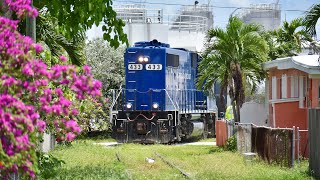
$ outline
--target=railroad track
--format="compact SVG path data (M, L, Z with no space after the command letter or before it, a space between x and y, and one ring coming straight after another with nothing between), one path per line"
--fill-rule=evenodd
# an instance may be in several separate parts
M172 168L176 170L186 178L189 179L194 179L191 175L175 165L169 161L164 158L163 156L156 152L155 151L155 155L160 158L163 162ZM118 152L116 154L116 158L118 162L125 163L121 158ZM128 176L130 180L132 180L133 179L131 173L127 170L125 170L125 172Z
M122 161L118 152L116 154L116 158L118 162L123 163L125 162L123 161ZM131 180L133 180L131 173L127 170L125 170L125 172L129 178Z
M159 157L161 160L172 168L177 170L186 178L191 179L195 179L193 178L192 178L190 174L181 169L169 161L164 158L163 156L156 152L155 151L155 155Z

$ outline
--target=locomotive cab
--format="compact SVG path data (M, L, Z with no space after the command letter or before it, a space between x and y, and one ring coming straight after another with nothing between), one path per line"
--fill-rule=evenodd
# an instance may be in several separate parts
M168 44L161 43L154 40L150 42L141 42L135 43L135 46L127 49L124 55L125 65L125 88L118 91L114 96L111 108L111 120L114 137L120 142L162 143L167 143L177 141L188 138L192 133L194 129L194 125L193 120L203 124L202 128L204 137L210 132L214 135L214 122L217 110L214 99L205 95L203 91L196 90L195 85L195 79L197 76L197 65L199 61L199 57L196 53L181 49L170 48Z

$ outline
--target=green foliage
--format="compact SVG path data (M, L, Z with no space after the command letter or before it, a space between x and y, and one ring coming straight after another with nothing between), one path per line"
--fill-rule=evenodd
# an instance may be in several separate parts
M62 165L66 163L62 160L59 160L59 159L50 154L45 153L41 152L37 152L38 160L39 172L39 176L40 176L45 179L52 178L56 176L61 168Z
M266 32L262 35L268 43L270 49L269 54L269 60L273 60L278 58L292 56L296 55L301 52L303 46L306 46L309 42L313 41L312 40L309 34L307 33L305 25L306 25L302 18L297 18L290 22L284 21L282 25L278 30Z
M312 35L316 35L316 25L320 17L320 4L316 4L312 6L304 18L304 21L307 28L307 32L309 32L311 36Z
M79 140L92 140L96 142L115 142L116 140L112 138L112 133L110 129L106 130L98 130L90 131L86 133L82 133L81 135L76 138Z
M80 112L78 116L78 121L79 119L81 126L82 124L82 129L83 133L84 133L95 130L106 130L110 128L110 125L108 115L108 109L106 105L108 103L104 97L101 97L100 102L92 101L94 100L88 101L79 102L78 106L80 107Z
M83 51L85 43L85 32L80 31L74 35L69 39L59 30L57 20L56 18L51 16L50 14L45 12L41 12L36 20L36 34L37 42L45 46L50 52L51 58L51 62L47 63L47 65L52 65L58 64L60 55L66 56L71 63L75 65L80 66L84 65L85 61L85 57ZM26 26L26 22L22 20L19 24L19 32L25 35Z
M91 71L95 78L101 81L103 85L102 88L102 92L107 99L103 99L98 103L103 106L98 108L92 104L82 105L82 113L83 111L82 119L89 125L91 125L89 130L105 130L109 128L109 121L108 112L110 103L108 99L112 99L109 89L119 89L124 82L124 61L123 56L125 48L124 46L121 46L117 49L112 48L111 45L100 38L89 41L86 45L85 50L85 55L87 60L87 64L91 67Z
M76 35L84 32L89 29L94 25L99 26L100 22L104 22L102 29L104 33L104 39L110 42L111 46L116 48L120 46L120 42L125 43L128 45L127 36L122 29L125 24L121 20L116 18L116 12L112 8L112 0L92 0L88 1L78 0L70 0L66 1L56 0L43 0L41 1L34 1L34 6L43 11L49 13L51 17L56 18L57 23L59 31L69 40L70 40ZM112 37L111 34L115 34Z
M266 41L260 34L260 26L253 24L245 24L239 19L235 17L230 17L226 30L219 28L209 30L207 37L207 41L204 53L203 54L203 59L199 65L199 76L197 80L197 87L200 89L205 88L206 90L210 90L215 82L221 82L221 92L220 97L222 98L229 87L229 94L232 101L236 103L238 109L243 103L245 99L244 88L244 81L249 84L253 91L257 88L257 84L263 80L265 76L265 72L262 68L261 64L267 60L269 49ZM239 110L233 112L238 112L235 116L236 121L239 121L240 117Z
M47 13L43 13L37 18L37 22L36 26L37 30L37 41L43 42L47 45L50 50L52 55L56 59L52 59L51 65L57 64L54 60L59 59L60 56L64 54L68 55L70 60L72 64L79 66L84 65L85 61L85 57L83 51L85 43L84 44L85 38L84 32L79 32L69 39L62 33L57 29L56 19L52 17Z
M235 152L237 151L237 140L236 135L234 135L229 138L228 139L224 148L226 149L224 150Z
M116 50L111 47L109 43L107 43L102 39L98 38L88 42L85 48L85 53L87 60L88 65L91 67L94 77L99 80L103 83L103 93L105 94L111 89L118 89L124 82L124 75L125 71L124 66L124 59L123 55L125 50L125 46L121 46Z

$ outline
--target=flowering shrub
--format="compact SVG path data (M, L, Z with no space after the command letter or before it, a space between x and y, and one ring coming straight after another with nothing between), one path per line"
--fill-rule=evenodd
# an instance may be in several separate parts
M101 96L101 82L93 79L88 66L84 66L80 74L77 70L75 66L64 64L67 58L63 56L60 57L61 63L50 68L41 60L35 57L42 51L41 45L35 44L31 38L22 35L18 33L17 28L18 21L16 21L0 17L0 179L11 173L19 172L24 175L34 178L37 171L37 162L36 149L40 140L41 136L46 129L51 130L55 133L57 141L71 141L82 131L76 120L78 113L73 97L81 101L87 100L87 97L94 98ZM16 12L18 17L21 18L26 15L37 17L37 11L30 6L30 0L5 0L10 9Z

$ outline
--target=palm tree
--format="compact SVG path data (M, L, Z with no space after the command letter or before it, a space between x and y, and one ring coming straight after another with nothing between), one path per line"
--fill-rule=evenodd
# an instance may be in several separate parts
M51 60L50 64L53 65L57 63L57 62L53 61L56 59L60 56L64 54L68 55L72 64L79 66L83 65L85 62L84 50L85 44L85 35L82 31L74 36L73 36L72 40L68 40L65 36L56 29L56 27L54 19L52 18L47 14L40 14L37 19L37 25L36 23L37 32L36 30L37 36L37 42L41 41L45 43L48 47L49 48L52 55L52 56L56 57L55 59L51 58Z
M312 6L306 15L304 19L305 23L306 23L307 31L312 35L316 35L316 25L320 17L320 4L316 4Z
M267 43L263 37L259 35L260 26L252 24L246 25L241 20L236 17L230 17L226 30L219 28L212 29L208 31L206 48L203 54L203 59L199 65L199 71L200 73L197 82L198 88L211 89L215 82L221 82L221 91L220 98L223 98L223 95L228 89L232 104L235 120L236 122L240 122L240 108L244 102L245 97L244 90L244 84L249 83L254 91L258 83L263 80L265 73L262 68L261 63L266 61L268 56L268 51L269 51Z
M278 58L292 56L296 55L302 51L302 47L305 46L311 42L312 40L311 36L307 33L305 23L302 18L297 18L290 22L284 21L281 27L277 30L275 30L263 33L263 36L266 40L268 44L270 49L269 54L269 60L273 60Z

